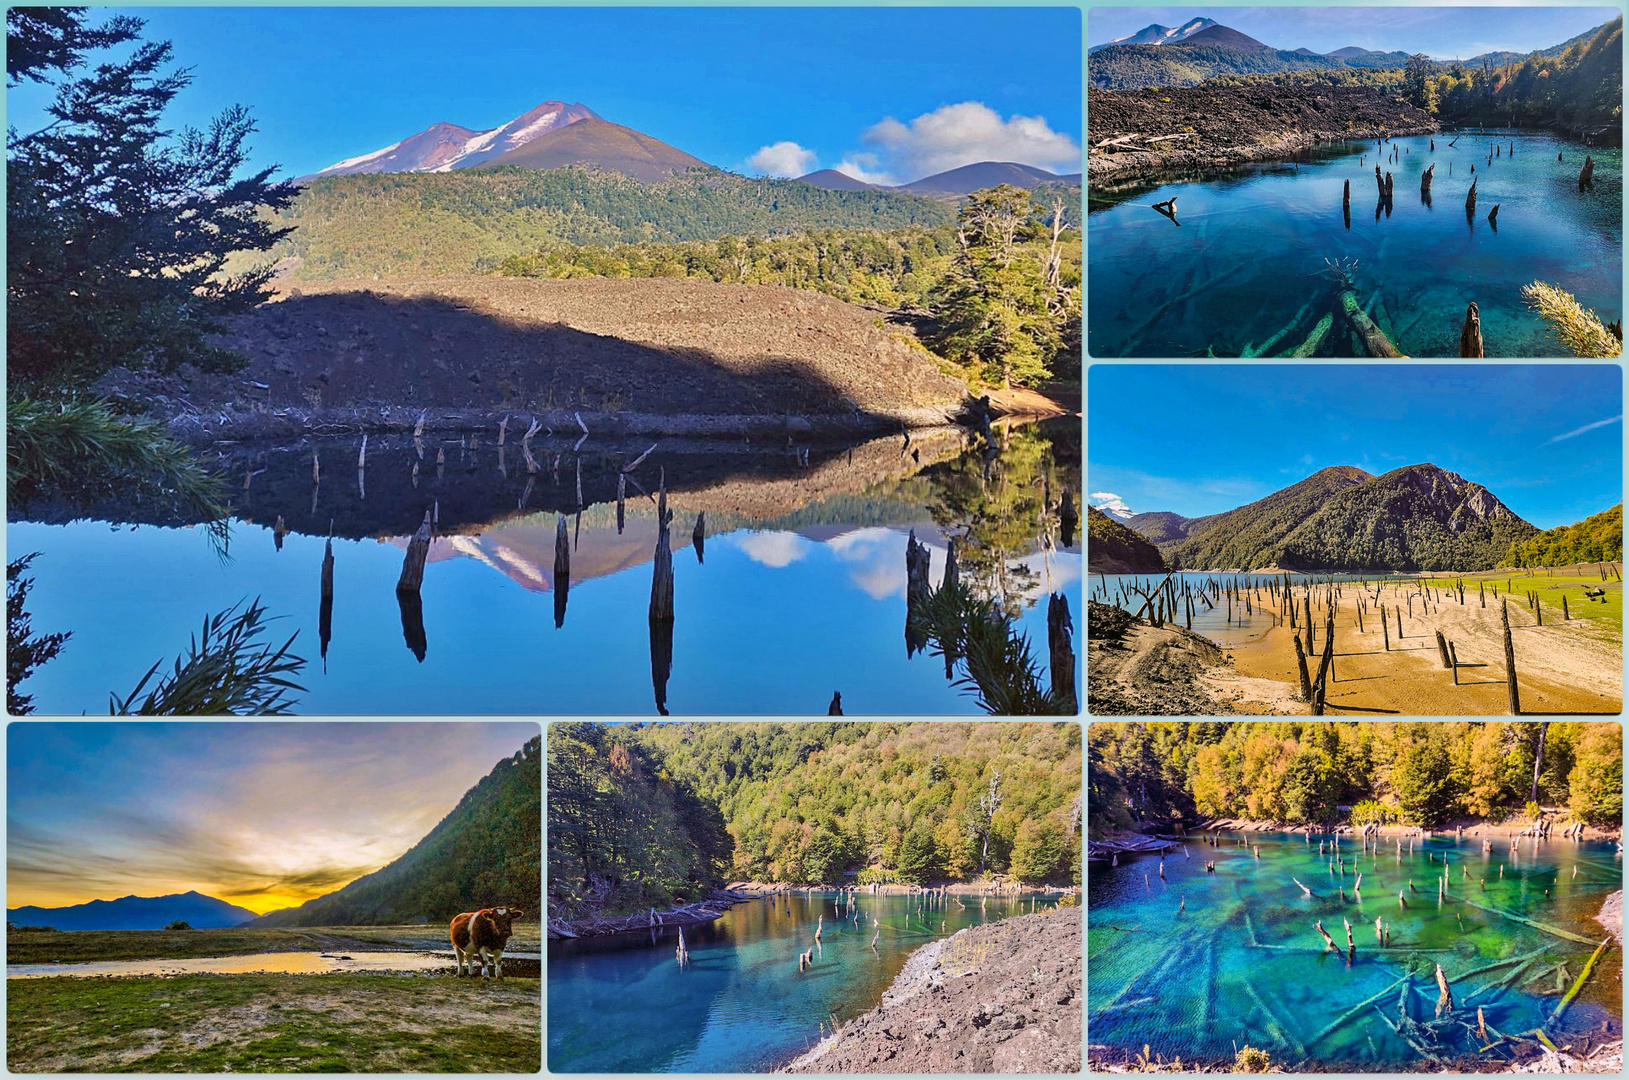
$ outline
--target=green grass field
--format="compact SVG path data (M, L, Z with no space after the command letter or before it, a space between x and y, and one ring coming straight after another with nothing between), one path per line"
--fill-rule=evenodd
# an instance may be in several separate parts
M1496 585L1501 601L1509 594L1513 624L1519 617L1525 621L1533 620L1527 609L1527 592L1537 592L1545 621L1563 621L1562 598L1567 600L1567 616L1574 620L1587 620L1592 634L1608 640L1621 640L1623 620L1623 584L1610 575L1605 583L1591 566L1580 573L1573 567L1535 569L1530 575L1523 571L1496 570L1453 577L1425 577L1428 586L1446 591L1457 581L1465 581L1465 603L1472 603L1479 584L1485 583L1489 589L1489 603L1493 602L1492 589ZM1606 595L1594 601L1584 598L1585 589L1603 588Z
M541 983L539 979L479 980L382 975L199 975L174 977L12 979L7 984L7 1065L15 1072L451 1072L531 1073L541 1070Z
M279 928L231 928L178 931L8 931L7 936L7 964L188 958L241 955L261 952L405 949L451 950L446 926L414 926ZM540 924L518 924L508 946L511 951L539 951L541 941Z

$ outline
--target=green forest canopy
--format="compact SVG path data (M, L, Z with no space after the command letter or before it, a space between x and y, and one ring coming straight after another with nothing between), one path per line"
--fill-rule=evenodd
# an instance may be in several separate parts
M1621 561L1623 548L1622 502L1610 509L1594 515L1573 524L1550 529L1512 545L1504 561L1508 565L1522 567L1568 565L1583 562Z
M620 725L556 722L549 731L549 877L552 906L565 913L598 906L634 908L694 896L731 878L798 884L834 884L851 880L960 881L1000 872L1034 883L1079 881L1080 729L1075 723L881 723L834 721L797 723L679 723ZM993 815L980 801L999 772Z
M1530 812L1537 761L1537 803L1568 808L1574 820L1615 827L1622 819L1622 733L1618 723L1566 722L1424 722L1204 721L1093 723L1088 736L1088 822L1094 836L1138 821L1230 817L1301 824L1336 822L1343 806L1352 806L1350 822L1387 821L1430 827L1461 817L1495 820Z

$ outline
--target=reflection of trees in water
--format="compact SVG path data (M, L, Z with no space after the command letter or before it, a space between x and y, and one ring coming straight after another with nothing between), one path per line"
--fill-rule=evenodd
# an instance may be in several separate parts
M1080 481L1078 430L1069 425L1049 424L999 428L995 434L994 455L988 458L981 444L954 460L924 471L932 486L926 505L935 523L948 532L960 531L957 548L960 575L977 596L999 600L1002 611L1012 618L1034 605L1041 574L1016 560L1039 551L1050 552L1058 545L1059 511L1064 491L1077 491Z

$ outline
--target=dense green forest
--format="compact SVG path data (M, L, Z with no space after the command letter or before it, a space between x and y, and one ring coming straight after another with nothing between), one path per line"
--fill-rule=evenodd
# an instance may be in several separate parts
M1125 525L1093 507L1087 506L1087 531L1089 568L1094 571L1144 573L1164 570L1167 564L1152 543Z
M1519 567L1558 566L1584 562L1621 561L1623 549L1622 502L1610 509L1572 524L1547 530L1511 546L1504 560L1505 564Z
M1494 820L1533 815L1531 803L1568 809L1575 820L1616 828L1622 821L1622 732L1617 723L1559 722L1420 722L1208 721L1200 722L1092 723L1088 738L1088 827L1093 836L1146 821L1232 817L1300 824L1337 822L1348 805L1352 824L1397 822L1427 827L1466 817Z
M749 235L766 237L818 230L890 230L947 226L955 217L954 207L915 195L883 191L836 191L788 180L749 178L713 170L692 170L652 184L612 172L573 166L546 170L506 168L432 173L359 174L315 179L275 221L297 229L273 250L276 257L300 259L290 274L296 278L462 274L490 271L508 258L526 256L546 244L606 245L697 240Z
M530 917L540 897L541 736L533 738L513 756L502 760L461 798L457 806L412 849L384 868L356 880L337 891L294 908L268 913L251 925L267 926L384 925L405 923L421 915L440 922L462 912L500 905L522 908Z
M1453 479L1434 465L1407 466L1376 477L1350 466L1329 467L1298 483L1241 508L1208 518L1204 526L1160 548L1173 565L1198 569L1282 567L1288 569L1358 572L1403 570L1441 572L1489 569L1499 564L1513 543L1524 541L1537 530L1499 504L1478 512L1492 497L1483 486Z
M1215 76L1306 70L1341 70L1348 67L1341 59L1282 50L1238 47L1218 44L1177 42L1163 45L1113 45L1093 53L1088 58L1090 85L1096 89L1128 90L1154 86L1186 87L1199 85Z
M1029 883L1079 881L1080 727L1073 723L881 723L835 721L800 723L553 724L549 733L549 878L551 903L566 914L593 905L633 908L697 894L730 878L808 885L879 881L943 882L1004 873Z
M1520 125L1593 133L1622 123L1622 17L1559 45L1525 55L1497 53L1468 62L1431 61L1423 56L1408 57L1404 62L1379 68L1350 66L1265 72L1254 70L1219 73L1207 82L1214 85L1318 85L1369 87L1403 97L1448 125ZM1173 82L1164 85L1195 85L1190 82Z
M991 382L1026 383L1051 375L1079 374L1081 270L1080 191L1054 186L1032 192L1004 185L973 194L950 221L940 226L890 230L818 229L779 235L732 235L706 240L606 244L551 242L503 260L497 268L506 275L557 278L588 276L700 278L720 283L775 284L821 292L842 300L930 315L923 337L935 351L963 366L971 376Z

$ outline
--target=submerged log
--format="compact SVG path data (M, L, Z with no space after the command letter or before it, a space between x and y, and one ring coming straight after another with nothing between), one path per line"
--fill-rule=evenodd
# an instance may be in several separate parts
M1346 317L1365 349L1367 355L1378 358L1401 358L1405 355L1387 337L1362 309L1353 291L1347 290L1341 294L1340 300Z
M1328 335L1333 325L1333 317L1332 313L1325 313L1315 325L1312 331L1301 345L1290 351L1281 355L1294 358L1307 358L1315 355Z
M1460 358L1483 358L1485 354L1477 303L1473 301L1468 305L1460 340Z
M1448 981L1439 962L1435 966L1435 975L1439 990L1439 996L1436 1008L1436 1015L1440 1017L1445 1010L1452 1012L1453 1000Z
M1610 944L1612 940L1609 936L1601 942L1589 959L1578 977L1566 994L1558 1004L1551 1015L1549 1022L1553 1025L1559 1021L1569 1004L1577 994L1587 979L1596 961L1602 953Z

